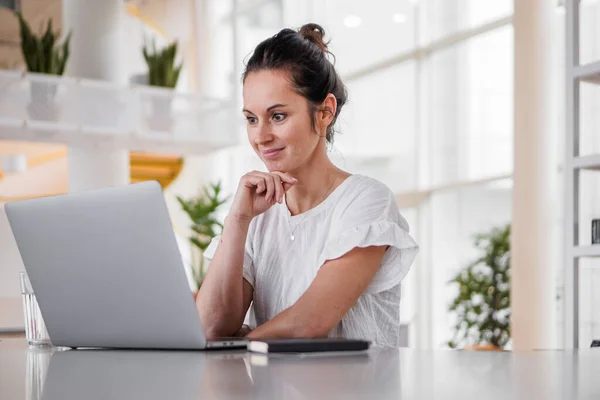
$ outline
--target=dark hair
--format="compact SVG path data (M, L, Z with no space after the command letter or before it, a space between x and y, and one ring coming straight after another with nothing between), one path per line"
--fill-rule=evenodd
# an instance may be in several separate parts
M308 100L313 131L315 127L315 115L319 105L324 101L330 92L335 96L337 103L336 111L331 124L327 127L326 139L329 144L333 144L334 125L342 108L347 101L347 91L342 81L328 57L333 55L328 49L328 45L323 39L325 33L323 28L317 24L311 23L302 26L299 30L285 29L260 43L255 49L247 64L242 80L244 82L249 73L264 70L284 70L289 71L292 84L297 92Z

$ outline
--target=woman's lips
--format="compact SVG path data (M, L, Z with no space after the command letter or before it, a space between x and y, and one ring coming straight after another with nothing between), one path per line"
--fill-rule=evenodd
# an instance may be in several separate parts
M280 148L278 149L274 149L264 150L261 152L264 158L273 158L277 156L283 149L284 148Z

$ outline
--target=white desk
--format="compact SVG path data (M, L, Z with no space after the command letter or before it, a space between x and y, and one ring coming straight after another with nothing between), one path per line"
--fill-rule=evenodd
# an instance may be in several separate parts
M456 351L422 351L406 349L374 350L362 355L305 357L293 356L259 356L238 352L94 351L80 350L50 353L28 349L23 340L11 339L0 342L0 398L14 400L42 398L46 400L97 399L250 399L480 399L600 399L600 350L586 349L577 353L560 351L519 353L499 353Z

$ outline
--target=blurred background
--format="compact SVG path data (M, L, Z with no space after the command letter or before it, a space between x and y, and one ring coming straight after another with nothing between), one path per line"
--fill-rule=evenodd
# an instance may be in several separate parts
M514 27L516 15L513 0L138 0L101 2L78 0L0 0L0 203L104 186L155 179L161 182L193 290L200 281L198 266L202 247L191 242L194 214L210 215L219 223L227 215L228 201L218 208L202 207L204 198L233 196L240 176L251 169L265 169L247 142L241 106L241 72L255 45L283 28L314 22L324 26L337 69L349 91L349 103L340 116L331 158L343 169L377 178L391 188L421 250L404 284L401 311L406 347L445 348L459 326L477 336L475 328L490 316L485 297L491 286L508 300L510 291L508 282L471 277L451 283L458 273L491 251L497 263L480 262L480 274L508 274L507 251L476 246L475 234L492 232L494 239L508 241L498 233L513 221L515 176L523 171L515 170L515 153L515 134L527 134L527 130L515 132L515 100L539 86L515 86L515 44L528 40L528 30ZM552 298L544 307L551 314L552 348L566 347L572 318L565 322L565 271L571 271L565 255L565 147L572 138L566 131L569 115L579 115L581 154L591 156L600 151L600 85L583 81L576 104L568 102L567 68L566 11L562 0L536 1L545 20L532 23L532 32L543 23L546 45L538 48L548 62L542 66L545 101L542 111L546 132L527 148L548 152L545 177L555 184L552 191L541 191L550 212L548 240L539 245L548 253L544 285L551 287ZM22 330L18 272L24 268L4 214L0 211L0 331ZM591 257L579 262L577 337L583 346L600 336L600 293L600 264ZM51 19L57 46L71 35L64 73L33 70L27 61L19 21L13 11L20 11L34 34L41 37ZM579 60L582 65L600 61L600 0L582 0L579 6ZM600 217L599 178L590 171L581 174L578 215L581 225L580 242L589 245L590 220ZM174 71L182 64L175 82L152 82L152 61L144 58L144 47ZM505 301L494 310L495 333L506 331L511 306ZM468 290L466 309L449 309ZM160 52L176 41L174 57ZM468 333L456 346L473 343ZM501 341L501 347L510 348L510 341Z

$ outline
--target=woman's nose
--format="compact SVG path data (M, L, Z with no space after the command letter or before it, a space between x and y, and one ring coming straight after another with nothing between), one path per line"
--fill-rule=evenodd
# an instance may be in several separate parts
M261 123L257 128L255 133L255 137L254 140L256 144L262 144L267 143L273 139L273 134L271 128L269 124Z

